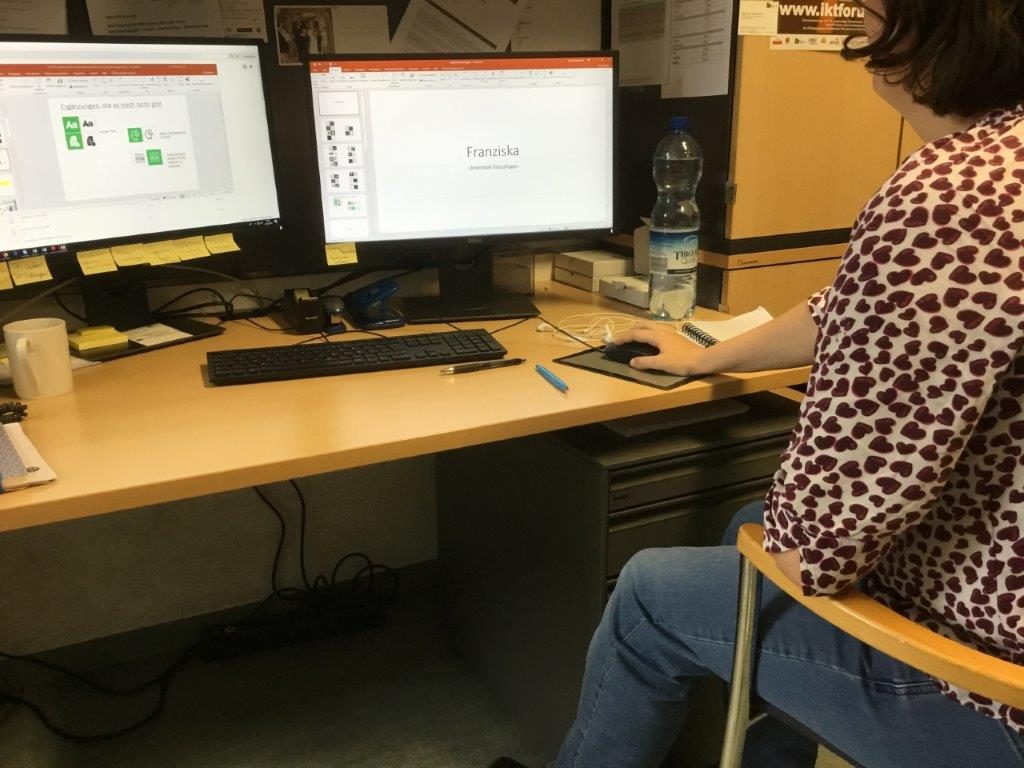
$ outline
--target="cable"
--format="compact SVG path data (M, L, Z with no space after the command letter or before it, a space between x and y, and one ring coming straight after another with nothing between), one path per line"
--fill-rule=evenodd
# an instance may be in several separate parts
M73 283L77 282L80 278L76 276L65 280L57 284L29 299L19 304L0 317L0 324L1 326L24 310L40 301L50 295Z
M492 336L522 324L528 320L533 318L523 318L521 319L490 332Z
M59 293L55 293L54 298L55 302L66 314L75 319L84 322L88 322L87 318L73 311L64 303L63 298Z
M286 525L283 516L277 508L263 493L258 486L254 486L253 489L267 507L271 510L278 520L280 528L280 533L273 562L271 574L271 581L272 597L279 592L277 585L277 575L286 535Z
M575 315L565 319L559 323L555 323L542 316L538 316L540 320L550 326L553 330L554 338L557 338L559 334L582 344L590 349L597 349L601 348L589 342L585 336L593 332L593 323L584 327L581 333L579 328L574 327L573 330L569 330L564 327L566 320L570 320L582 317L590 317L590 315ZM617 317L628 317L635 325L636 319L625 315L621 315ZM603 338L603 334L598 337L590 336L590 338ZM595 313L596 316L603 317L607 316ZM608 329L602 328L600 330L606 333ZM580 331L580 335L576 334Z
M309 590L314 589L308 577L306 565L305 549L307 520L307 507L305 498L295 479L291 479L287 482L291 485L298 497L300 505L300 536L299 553L300 571L304 585Z
M214 288L206 287L202 287L189 290L167 301L152 311L154 315L159 315L170 306L191 295L202 293L211 293L219 299L219 304L225 307L228 312L231 305L224 295ZM203 308L207 306L215 306L218 304L208 304L196 305L187 308L183 308L182 311L186 309Z

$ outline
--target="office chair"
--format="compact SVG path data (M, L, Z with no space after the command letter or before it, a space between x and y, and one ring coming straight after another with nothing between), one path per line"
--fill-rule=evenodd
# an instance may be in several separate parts
M749 723L756 627L758 579L764 575L796 601L829 623L866 644L918 670L962 688L1017 708L1024 708L1024 667L990 656L935 633L907 619L859 591L849 588L834 596L805 598L800 588L786 577L763 548L764 532L760 525L748 524L740 528L737 545L741 558L741 568L734 657L725 737L719 768L740 768L747 727Z

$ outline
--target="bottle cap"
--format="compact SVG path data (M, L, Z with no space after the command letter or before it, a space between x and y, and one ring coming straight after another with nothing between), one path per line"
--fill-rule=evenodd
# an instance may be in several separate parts
M671 118L670 123L670 130L674 132L682 131L683 132L687 131L689 127L689 118L684 116L676 116Z

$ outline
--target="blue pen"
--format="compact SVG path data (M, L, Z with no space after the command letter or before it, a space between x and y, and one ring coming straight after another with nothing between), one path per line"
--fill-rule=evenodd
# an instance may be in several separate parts
M539 374L560 392L565 393L568 391L568 385L561 379L541 364L536 364L535 369Z

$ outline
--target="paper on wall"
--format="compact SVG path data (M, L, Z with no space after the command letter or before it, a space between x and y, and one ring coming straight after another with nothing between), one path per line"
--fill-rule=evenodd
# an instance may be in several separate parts
M738 36L771 36L778 33L778 7L779 3L775 0L740 0L738 24Z
M227 37L238 38L253 38L268 41L264 9L262 0L219 0L219 4L224 32Z
M504 46L500 47L457 20L430 0L411 0L401 20L391 43L393 51L404 53L483 52L503 50Z
M86 0L91 27L94 35L111 35L134 36L145 35L166 36L225 37L225 31L218 0L149 0L142 2L135 0Z
M666 0L612 0L612 48L619 50L619 84L625 86L658 85L666 81L666 23L667 19Z
M387 5L369 5L365 6L337 6L332 11L336 53L382 53L390 50L390 37Z
M662 89L662 98L682 98L725 95L729 90L729 75L732 39L733 5L732 0L669 0L669 15L668 78Z
M427 0L495 46L498 51L506 50L512 35L523 13L525 2L516 3L509 0Z
M525 7L511 39L512 51L550 51L599 50L601 40L601 0L523 0Z
M770 49L776 51L841 51L845 40L845 36L803 35L776 35L771 37Z
M52 34L63 35L68 33L67 21L66 0L0 0L0 34Z

